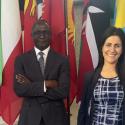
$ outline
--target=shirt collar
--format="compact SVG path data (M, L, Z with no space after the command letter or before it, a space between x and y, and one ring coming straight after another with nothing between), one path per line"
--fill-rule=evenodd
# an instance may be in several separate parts
M36 55L38 55L39 52L42 52L47 56L50 49L50 46L49 46L44 50L42 51L35 47L34 47Z

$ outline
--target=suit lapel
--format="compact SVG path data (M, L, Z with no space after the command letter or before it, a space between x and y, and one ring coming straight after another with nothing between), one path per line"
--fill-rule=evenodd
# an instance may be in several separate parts
M34 49L30 51L32 52L29 53L29 61L30 61L29 65L30 65L32 69L34 74L37 75L37 76L39 80L42 76L43 78L42 73L40 69L40 66L36 56L35 50Z
M54 64L55 60L56 60L54 51L51 49L50 50L48 53L48 54L45 67L45 75L46 77L48 72L49 73L52 68L53 67L55 63Z
M92 82L90 89L91 87L90 94L91 98L93 96L93 92L96 84L97 84L99 76L100 76L101 68L100 68L96 70L95 71L93 74L92 78L91 79L91 84Z

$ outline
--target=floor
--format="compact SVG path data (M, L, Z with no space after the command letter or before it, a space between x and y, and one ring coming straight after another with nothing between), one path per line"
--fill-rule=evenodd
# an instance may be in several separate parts
M70 109L71 111L71 118L70 119L71 125L77 125L77 118L79 106L79 104L76 104L76 100L74 100L73 104L72 104Z

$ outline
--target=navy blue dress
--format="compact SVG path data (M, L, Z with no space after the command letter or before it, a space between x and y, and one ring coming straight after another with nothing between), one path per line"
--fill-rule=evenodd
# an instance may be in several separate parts
M103 78L101 75L94 89L93 97L94 99L94 112L92 125L122 125L123 113L123 102L124 94L123 87L124 86L120 85L120 81L118 77L110 78Z

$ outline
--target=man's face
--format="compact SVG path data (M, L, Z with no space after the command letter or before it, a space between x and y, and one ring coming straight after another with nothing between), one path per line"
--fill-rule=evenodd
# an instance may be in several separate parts
M43 50L47 48L49 46L51 38L51 33L48 25L43 23L43 24L36 25L33 29L32 34L33 40L35 45L38 49Z

